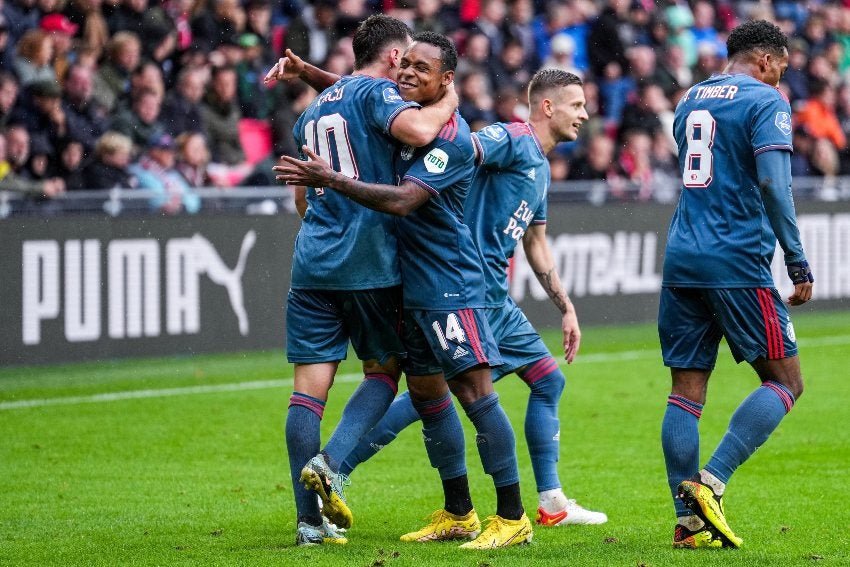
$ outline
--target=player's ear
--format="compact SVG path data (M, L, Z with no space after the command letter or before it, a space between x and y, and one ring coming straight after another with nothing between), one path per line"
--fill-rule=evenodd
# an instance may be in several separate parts
M399 48L391 48L389 54L389 58L390 68L399 67L400 63L402 52Z
M447 71L443 73L442 78L441 85L446 86L452 83L454 79L454 71Z
M545 115L549 118L551 118L553 114L553 105L551 99L545 97L541 102L541 107Z

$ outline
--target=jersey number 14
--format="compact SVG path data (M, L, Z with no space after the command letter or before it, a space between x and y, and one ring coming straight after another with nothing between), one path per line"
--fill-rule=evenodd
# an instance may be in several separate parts
M716 121L709 111L703 110L694 110L688 116L686 122L687 153L685 166L682 175L682 182L685 187L692 188L706 188L711 184L713 177L713 157L712 150L716 129Z

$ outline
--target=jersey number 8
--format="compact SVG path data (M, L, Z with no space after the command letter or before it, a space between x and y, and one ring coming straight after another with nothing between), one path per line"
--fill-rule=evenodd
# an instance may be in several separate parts
M705 110L695 110L688 115L686 124L687 153L685 166L682 175L682 182L685 187L692 188L706 188L711 184L713 177L713 157L711 149L714 141L716 122L711 113Z

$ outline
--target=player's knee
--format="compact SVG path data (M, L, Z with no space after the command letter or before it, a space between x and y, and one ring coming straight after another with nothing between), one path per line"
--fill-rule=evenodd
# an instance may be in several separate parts
M555 401L559 400L565 388L565 375L558 367L557 369L535 381L528 383L530 389L533 395Z

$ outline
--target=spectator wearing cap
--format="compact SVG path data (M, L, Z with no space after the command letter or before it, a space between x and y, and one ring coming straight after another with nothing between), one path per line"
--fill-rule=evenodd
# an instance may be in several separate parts
M14 60L14 71L22 87L39 80L56 80L55 72L51 64L53 53L52 39L47 33L37 28L26 31L16 45L16 54Z
M53 80L39 80L27 86L23 91L25 96L21 97L10 117L10 122L23 124L33 136L37 135L42 137L52 152L53 144L66 135L68 131L67 117L61 103L62 95L62 88Z
M270 0L250 0L245 4L246 20L245 33L249 33L254 34L260 38L261 53L260 57L264 68L268 69L277 62L279 55L275 48L275 36L272 24L272 9ZM278 40L278 47L280 47L280 41Z
M252 33L245 33L240 36L239 44L243 51L242 59L235 67L237 75L237 96L243 118L267 119L275 107L274 92L283 90L283 84L266 85L263 79L269 67L262 58L262 48L260 36Z
M543 62L542 67L558 69L572 73L581 78L585 75L575 64L574 57L576 44L572 37L564 33L558 33L550 40L550 54Z
M200 104L203 97L208 80L208 73L206 69L195 67L184 67L177 76L177 82L174 89L168 92L163 105L160 119L168 133L175 137L187 132L196 133L204 133L204 127Z
M181 212L196 213L200 208L200 199L196 193L192 191L187 181L175 168L176 142L169 134L164 133L154 137L150 140L146 151L139 157L138 161L129 166L129 171L135 175L139 182L139 188L152 191L154 195L150 200L150 204L153 209L167 214L176 214Z
M40 28L51 37L53 46L53 66L56 77L64 77L71 62L70 57L73 46L73 39L78 30L78 26L74 24L65 16L59 13L53 13L45 15L41 20Z
M110 118L104 107L94 99L94 72L90 67L78 64L69 67L63 86L63 106L67 119L68 126L67 131L69 137L80 142L83 146L86 155L90 155L98 138L107 130Z
M131 32L117 32L109 41L106 47L106 61L100 65L95 76L94 97L108 112L113 112L119 100L129 94L132 74L139 65L141 58L141 43L137 35Z
M110 123L109 129L129 137L137 150L143 150L152 139L166 132L164 125L160 122L159 117L161 109L161 95L152 89L143 89L134 94L131 107L120 110Z

